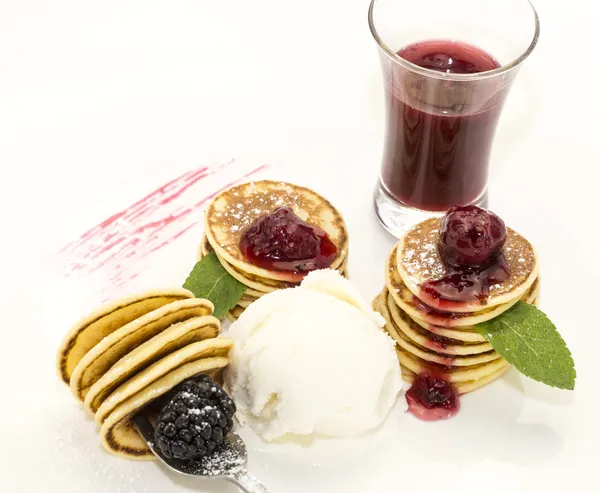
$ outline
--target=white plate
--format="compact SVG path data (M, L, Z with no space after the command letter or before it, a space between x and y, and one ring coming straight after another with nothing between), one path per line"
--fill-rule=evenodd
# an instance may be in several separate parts
M56 345L73 320L101 300L109 274L63 277L52 254L79 235L173 177L202 165L215 166L237 155L247 156L244 166L274 165L266 175L311 186L332 200L344 214L351 234L350 273L366 297L374 296L383 285L383 263L394 241L376 224L370 198L379 168L385 119L377 53L366 24L367 0L253 0L202 1L110 0L99 2L29 0L3 3L0 19L0 164L2 183L0 194L0 308L0 493L98 493L235 492L232 488L178 481L156 465L127 462L103 453L93 421L86 417L54 373ZM462 410L456 418L442 423L422 423L397 409L373 438L318 443L311 447L265 445L247 432L252 470L276 493L357 493L442 491L446 493L596 492L599 453L598 328L598 197L597 132L598 98L590 87L600 74L596 56L597 16L588 0L538 0L543 32L537 50L522 68L502 116L494 147L490 205L513 227L527 236L540 251L543 277L542 306L561 331L573 353L579 375L574 393L551 390L511 371L499 381L462 399ZM202 229L198 226L172 244L135 265L144 271L122 290L181 284L193 262ZM568 68L556 63L568 59Z
M38 286L31 312L43 307L41 348L34 341L29 355L10 359L20 365L28 365L25 373L34 377L36 392L19 391L19 397L7 401L19 403L19 412L3 406L0 418L5 458L22 472L18 475L8 474L10 491L33 491L24 486L37 484L41 491L159 493L197 488L204 492L235 491L233 487L178 478L156 464L135 463L115 458L102 451L95 426L54 374L53 360L58 343L71 323L100 301L148 287L180 285L193 265L201 232L202 205L175 223L158 228L162 218L184 213L202 198L262 166L254 161L236 160L222 168L214 165L204 172L191 171L181 180L136 206L136 210L146 210L147 217L142 221L118 217L108 227L113 234L106 243L96 227L85 242L75 237L65 252L46 256L46 283L43 290ZM402 398L383 426L370 436L345 440L320 440L299 444L266 444L249 429L239 430L249 446L251 471L265 482L272 492L360 493L445 485L442 491L476 491L484 481L488 491L503 490L509 482L513 491L537 491L540 484L555 488L552 465L572 465L579 426L575 419L577 394L553 390L530 381L511 370L502 379L462 399L462 408L457 417L446 422L424 423L405 413ZM395 241L382 232L368 208L358 227L342 191L331 186L316 187L338 205L349 221L351 240L350 275L366 296L372 297L381 286L384 259ZM144 197L164 181L163 173L149 173L142 180L130 181L97 205L91 216L110 217ZM120 238L136 244L112 258L100 250ZM552 283L551 268L544 269L544 299L557 289ZM147 256L141 255L188 226L190 230ZM276 176L282 170L263 168L251 175L257 178ZM565 336L573 346L573 332L563 325ZM164 199L186 188L182 195L169 202ZM31 459L30 441L37 444L34 450L35 461ZM27 474L27 467L34 467L34 475ZM194 177L208 175L197 183ZM10 427L4 419L16 420Z

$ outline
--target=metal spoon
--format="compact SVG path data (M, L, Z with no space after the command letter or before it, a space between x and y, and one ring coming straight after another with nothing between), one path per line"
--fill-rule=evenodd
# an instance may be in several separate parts
M171 458L165 458L154 444L154 428L144 413L140 412L133 419L135 426L154 454L170 469L178 473L189 476L199 476L207 478L224 480L235 484L246 493L269 493L267 489L255 478L247 472L247 452L245 444L239 435L234 432L229 434L224 445L214 452L211 456L198 460L189 460L185 461Z

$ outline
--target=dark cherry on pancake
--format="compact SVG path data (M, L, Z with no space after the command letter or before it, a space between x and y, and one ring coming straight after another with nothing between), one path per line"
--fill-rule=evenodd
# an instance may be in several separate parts
M337 247L330 239L326 232L320 228L305 222L288 207L280 207L271 213L260 217L244 232L240 242L240 249L245 258L255 266L268 270L289 272L292 280L299 281L309 272L330 267L337 255Z
M454 206L448 210L441 223L438 245L438 250L446 271L442 278L428 281L421 285L421 297L425 302L430 301L440 309L444 310L444 302L449 310L457 302L478 302L485 306L491 285L506 281L511 275L502 251L506 239L507 231L503 220L495 214L475 206Z

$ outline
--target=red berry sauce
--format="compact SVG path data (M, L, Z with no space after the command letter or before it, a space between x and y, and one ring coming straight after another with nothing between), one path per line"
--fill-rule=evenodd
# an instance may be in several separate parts
M310 271L327 268L331 265L337 254L337 247L322 229L307 223L300 218L288 207L280 207L273 212L258 219L249 227L243 235L240 242L240 249L245 258L254 265L268 270L289 272L299 276L299 280Z
M503 221L497 215L475 206L454 206L448 210L442 221L438 246L441 259L447 269L443 278L428 281L421 286L421 293L424 299L440 309L444 309L444 301L449 309L455 302L470 302L475 301L485 305L492 285L504 282L510 277L510 272L502 252L507 232Z
M442 378L430 373L422 373L416 377L411 387L406 393L406 398L408 405L408 411L418 418L425 421L434 421L448 419L456 415L460 408L460 404L457 392L451 384Z

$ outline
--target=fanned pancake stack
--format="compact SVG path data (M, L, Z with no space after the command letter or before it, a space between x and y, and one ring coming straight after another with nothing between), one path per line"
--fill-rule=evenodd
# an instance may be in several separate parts
M417 375L424 373L439 375L452 384L458 393L465 393L481 387L499 377L510 366L496 352L474 326L497 317L520 300L532 304L538 304L540 285L538 274L538 260L532 245L523 237L509 228L502 253L510 274L507 280L491 284L487 296L463 301L439 299L432 296L424 287L428 282L444 277L446 268L438 250L439 233L441 220L434 218L425 221L408 231L391 252L386 265L386 286L373 302L373 306L386 320L386 330L397 343L397 352L404 379L411 383Z
M110 452L133 459L141 460L154 458L145 441L141 439L131 421L132 416L152 401L167 393L182 381L200 374L207 374L214 378L220 378L220 373L228 364L228 354L233 344L231 339L218 337L221 323L212 315L214 305L208 300L194 298L192 293L183 288L143 293L118 300L104 305L77 323L65 337L58 352L57 365L60 378L69 385L73 394L95 418L101 430L103 444Z
M289 183L263 180L244 184L230 188L216 196L206 211L205 220L205 233L199 249L199 259L213 251L226 271L247 287L243 297L227 315L230 320L235 320L254 301L265 294L280 289L297 286L304 276L305 272L268 269L254 263L244 256L240 246L244 233L258 220L272 213L279 208L288 207L303 221L324 231L336 248L335 256L329 268L337 270L343 275L347 276L348 242L348 233L342 216L332 204L312 190Z

